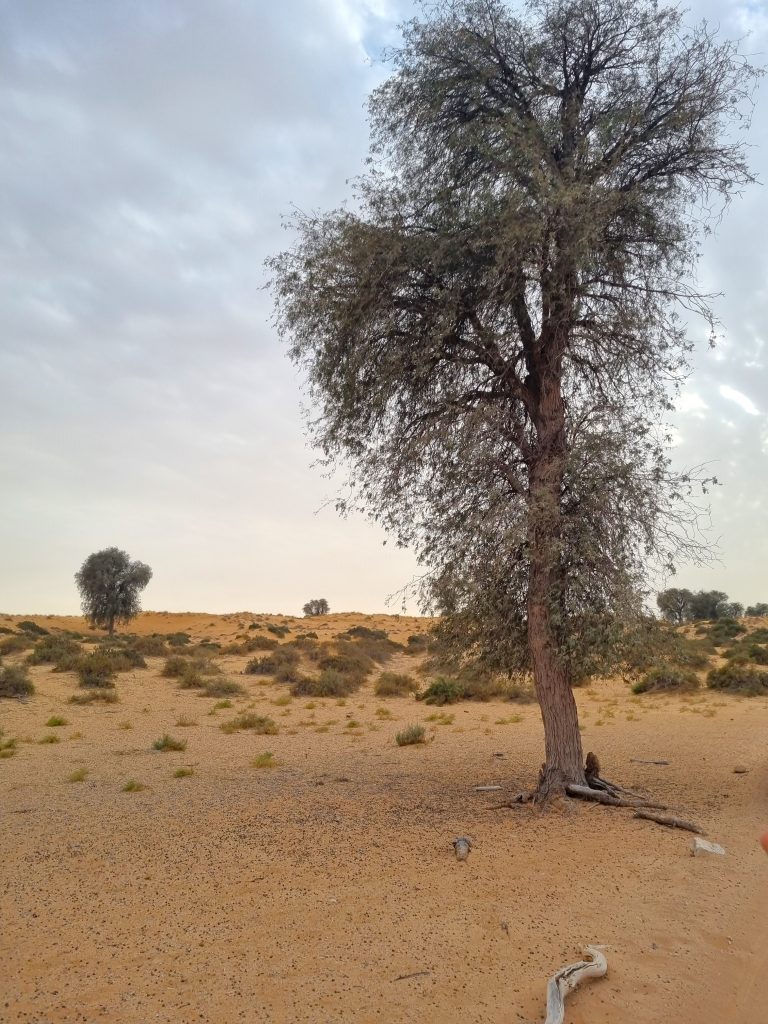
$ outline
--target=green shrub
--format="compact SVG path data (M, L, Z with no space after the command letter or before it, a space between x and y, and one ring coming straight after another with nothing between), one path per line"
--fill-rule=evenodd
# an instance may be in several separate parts
M5 655L18 653L26 650L34 644L31 636L14 634L15 635L5 636L0 639L0 656Z
M632 693L639 694L650 692L689 691L698 688L699 681L695 673L688 669L674 666L662 665L651 669L646 675L632 686Z
M259 636L248 638L248 639L239 644L229 644L222 648L222 653L226 654L243 655L255 652L260 650L265 651L274 651L280 646L278 641L269 637Z
M180 767L175 770L173 774L174 778L185 778L194 775L194 769L190 767Z
M219 698L245 694L245 691L242 686L235 682L224 679L214 679L205 683L200 695L204 697Z
M318 665L321 671L331 670L342 675L348 676L354 683L354 689L358 688L372 672L375 666L374 661L369 656L354 648L352 644L347 643L339 645L336 652L324 655L318 660Z
M413 634L408 637L406 643L406 651L410 654L418 654L427 651L430 646L431 640L429 634Z
M273 624L268 624L266 627L267 631L278 637L283 638L291 631L290 627Z
M391 696L400 696L415 693L418 689L418 684L410 675L387 672L383 672L376 682L374 689L375 694L382 697Z
M168 634L165 638L168 645L172 647L178 647L185 646L191 643L191 638L189 634L185 632L175 632L177 633Z
M337 639L346 638L378 640L388 640L388 633L384 630L378 629L374 629L361 625L357 625L347 630L343 633L337 635Z
M95 688L81 694L74 694L68 699L68 703L79 705L87 705L98 702L109 703L117 703L119 699L115 690L111 689Z
M273 735L278 733L278 728L276 724L271 718L259 715L253 712L244 712L227 722L223 723L220 727L224 733L229 734L239 731L251 731L260 735Z
M414 724L401 731L396 734L395 739L398 746L404 746L426 743L426 731L422 725Z
M181 740L172 737L167 733L153 743L153 749L160 751L182 751L186 750L187 744L187 739Z
M731 662L720 668L711 670L707 678L707 686L712 689L723 690L748 696L768 695L768 672L743 664Z
M294 682L291 688L291 693L295 696L328 697L343 697L347 696L359 688L361 682L358 677L330 668L325 668L317 678L301 676Z
M68 782L75 783L83 782L87 778L88 772L87 768L82 767L74 770L68 777Z
M17 752L17 742L16 738L4 738L2 731L0 729L0 759L7 759L13 757Z
M125 785L122 787L122 791L129 793L138 792L142 791L146 788L145 785L133 779L127 781Z
M299 642L303 641L318 640L318 634L313 631L309 631L303 633L297 634L294 642L298 644Z
M50 631L30 620L25 620L17 623L17 630L23 633L38 636L46 636L50 635Z
M97 650L90 654L79 658L77 664L77 673L80 681L79 685L83 688L114 688L113 677L116 671L114 659Z
M63 717L58 715L53 715L48 719L45 726L50 728L57 727L61 727L65 726L69 724L67 720Z
M749 663L757 665L768 666L768 647L755 643L750 643L750 637L745 637L743 641L726 652L726 657L732 660L744 663Z
M176 678L180 677L187 671L190 666L190 662L188 658L180 655L170 655L166 660L161 671L161 675L168 678Z
M427 704L441 706L458 702L463 699L465 692L463 684L456 679L446 678L437 678L417 697Z
M165 640L161 636L155 635L150 636L137 636L132 641L131 646L142 655L153 657L158 657L166 655L168 650Z
M266 751L255 758L252 762L252 767L259 769L266 769L278 766L279 762L276 761L272 752Z
M0 668L0 698L24 698L34 693L34 686L26 670L20 666L6 666Z
M47 636L37 641L26 659L30 665L45 664L57 664L64 660L71 664L73 658L78 657L82 652L81 645L71 640L60 637Z
M697 628L697 633L706 637L716 646L722 646L735 637L746 632L746 627L737 620L733 618L722 618Z
M245 674L262 676L273 675L277 669L277 665L270 656L252 658L246 665L244 669Z
M199 671L192 663L187 663L183 671L179 677L178 689L197 689L202 688L205 684L205 680Z

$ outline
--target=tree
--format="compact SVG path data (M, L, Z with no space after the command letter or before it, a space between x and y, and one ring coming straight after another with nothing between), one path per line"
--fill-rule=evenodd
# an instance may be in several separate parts
M529 0L522 19L497 0L441 0L404 27L404 44L390 55L394 73L371 97L372 167L356 186L357 209L295 215L296 244L270 261L277 303L277 323L294 361L304 369L315 410L311 432L328 465L348 464L353 495L339 507L359 506L417 552L425 567L421 599L442 613L455 641L511 671L532 671L545 731L545 760L537 790L541 797L586 780L576 708L570 685L596 651L605 652L619 622L642 611L641 591L652 566L696 550L690 477L672 473L662 424L690 348L678 311L681 304L712 320L706 299L689 283L706 208L751 181L738 130L757 73L740 58L736 44L718 41L706 26L687 29L678 8L660 8L651 0Z
M768 603L760 602L746 608L745 615L750 617L755 616L755 617L762 616L768 616Z
M324 599L314 599L307 602L302 609L305 616L317 616L328 615L330 608L327 600L323 598Z
M742 603L738 602L729 602L727 601L718 606L718 617L727 618L739 618L743 616L744 612L744 607Z
M688 620L689 616L690 603L693 596L690 590L674 588L670 588L657 594L657 606L666 620L676 624L680 624Z
M148 584L152 576L151 567L139 561L131 561L127 553L115 547L111 547L90 555L75 575L75 580L80 593L83 613L91 625L107 629L111 636L113 632L117 622L127 622L140 612L139 594Z
M705 591L701 590L691 595L689 602L689 620L696 620L706 619L715 620L724 616L724 610L728 601L728 594L718 591Z

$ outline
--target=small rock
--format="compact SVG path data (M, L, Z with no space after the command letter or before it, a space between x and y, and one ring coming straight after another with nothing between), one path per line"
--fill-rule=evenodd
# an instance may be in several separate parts
M745 766L740 764L733 767L733 773L740 774L746 774L750 770Z
M466 860L472 847L472 840L468 837L458 837L453 842L453 844L457 860L462 861Z
M692 848L692 854L694 857L704 853L720 855L726 855L726 850L718 844L710 842L699 837L693 839Z

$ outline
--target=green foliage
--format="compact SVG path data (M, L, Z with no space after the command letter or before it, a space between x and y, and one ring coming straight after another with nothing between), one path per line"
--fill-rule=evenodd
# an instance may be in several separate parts
M102 688L106 689L114 687L113 677L116 671L116 659L112 658L107 652L95 651L79 658L76 669L79 679L79 685L83 688Z
M375 667L373 659L366 654L354 648L352 644L338 645L337 651L322 656L317 663L321 672L331 671L344 676L349 679L353 689L357 689L371 673Z
M768 616L768 603L763 602L759 602L754 605L746 607L745 615L749 617L757 617Z
M426 742L426 731L422 725L416 724L412 724L396 734L395 739L397 745L402 746L422 744Z
M68 776L68 782L73 783L79 783L85 781L89 771L83 767L76 769Z
M190 767L179 767L174 771L173 776L175 778L185 778L190 777L194 775L194 769Z
M418 683L410 676L406 674L400 674L389 672L383 672L375 684L374 691L377 696L403 696L411 693L415 693L418 689Z
M40 745L51 744L56 744L60 742L60 737L55 734L50 734L45 736L38 741Z
M711 670L707 678L707 686L713 689L722 690L747 696L768 695L768 672L753 667L747 664L736 662L731 662L720 668Z
M190 666L190 662L188 658L180 655L171 655L166 660L161 670L161 675L168 678L179 678L187 671Z
M4 737L3 731L0 729L0 759L8 759L16 755L17 749L17 742L16 738L10 737Z
M345 697L359 689L362 681L358 675L340 671L331 667L322 670L317 678L301 676L291 685L291 693L295 696L326 697Z
M50 635L50 631L30 620L23 620L17 624L17 629L22 632L36 636L46 636Z
M276 724L271 718L259 715L253 712L244 712L227 722L223 723L220 727L222 731L228 734L240 731L250 731L260 735L273 735L278 733L278 728Z
M147 786L133 779L129 779L122 788L122 792L130 793L139 792L145 790Z
M417 654L426 652L430 648L431 639L430 635L425 633L409 635L406 644L407 653L412 654Z
M698 688L699 681L695 673L685 668L666 665L656 667L647 672L644 677L633 685L632 692L638 694L649 692L678 691L688 691Z
M302 608L304 615L310 617L327 615L330 611L330 606L325 598L313 599L307 602Z
M169 646L174 647L181 647L188 646L191 642L191 636L185 632L175 632L166 636L166 641Z
M710 624L698 627L697 632L700 636L705 636L713 645L718 647L726 645L732 639L746 632L746 627L734 619L730 618L722 618Z
M62 727L68 725L68 720L61 716L57 715L53 715L48 719L45 726L51 728L56 727Z
M755 665L768 666L768 647L763 644L750 642L752 637L748 636L743 638L741 642L725 652L727 658L731 660L746 663L750 663Z
M437 678L417 697L427 704L441 706L458 702L464 698L465 692L464 686L457 679L443 678Z
M379 629L375 629L361 625L356 625L342 633L337 635L336 639L348 639L387 640L388 636L387 630Z
M20 666L0 666L0 698L15 698L22 699L34 694L34 686L26 670Z
M167 646L165 641L161 636L154 635L150 636L137 636L132 639L132 647L138 652L143 655L153 657L160 657L167 654Z
M231 644L227 645L222 649L222 653L227 654L231 654L242 655L261 650L268 651L273 651L279 647L279 641L268 637L258 636L249 638L240 644Z
M68 699L68 703L78 705L89 705L96 702L109 703L116 703L120 700L115 690L111 688L92 688L81 694L74 694Z
M291 632L289 626L283 626L276 624L267 624L267 631L278 637L282 638Z
M223 698L245 694L244 688L239 683L224 679L212 679L205 683L200 694L202 697Z
M252 762L252 767L258 769L269 769L279 766L272 752L267 751L258 755Z
M28 649L34 643L30 635L14 635L0 637L0 656L5 655L18 653Z
M175 739L167 733L153 743L153 749L159 751L182 751L186 750L187 744L187 740Z
M83 612L90 625L105 628L112 634L116 623L129 621L140 612L139 594L149 584L152 574L150 567L138 561L132 562L127 554L114 546L89 555L74 577L80 592Z
M57 666L61 664L73 665L73 659L78 657L82 651L80 644L70 639L50 635L37 641L27 657L28 664L35 665L49 663Z

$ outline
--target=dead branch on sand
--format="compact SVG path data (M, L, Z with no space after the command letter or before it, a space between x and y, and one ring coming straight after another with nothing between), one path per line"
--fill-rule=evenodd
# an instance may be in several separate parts
M636 810L634 817L646 819L669 827L683 829L698 834L704 834L704 830L695 824L673 816L654 814L646 810Z
M545 1024L563 1024L565 1013L565 997L587 978L603 977L607 972L607 961L601 947L588 945L583 948L583 953L593 959L578 962L562 968L549 979L547 987L547 1013Z

